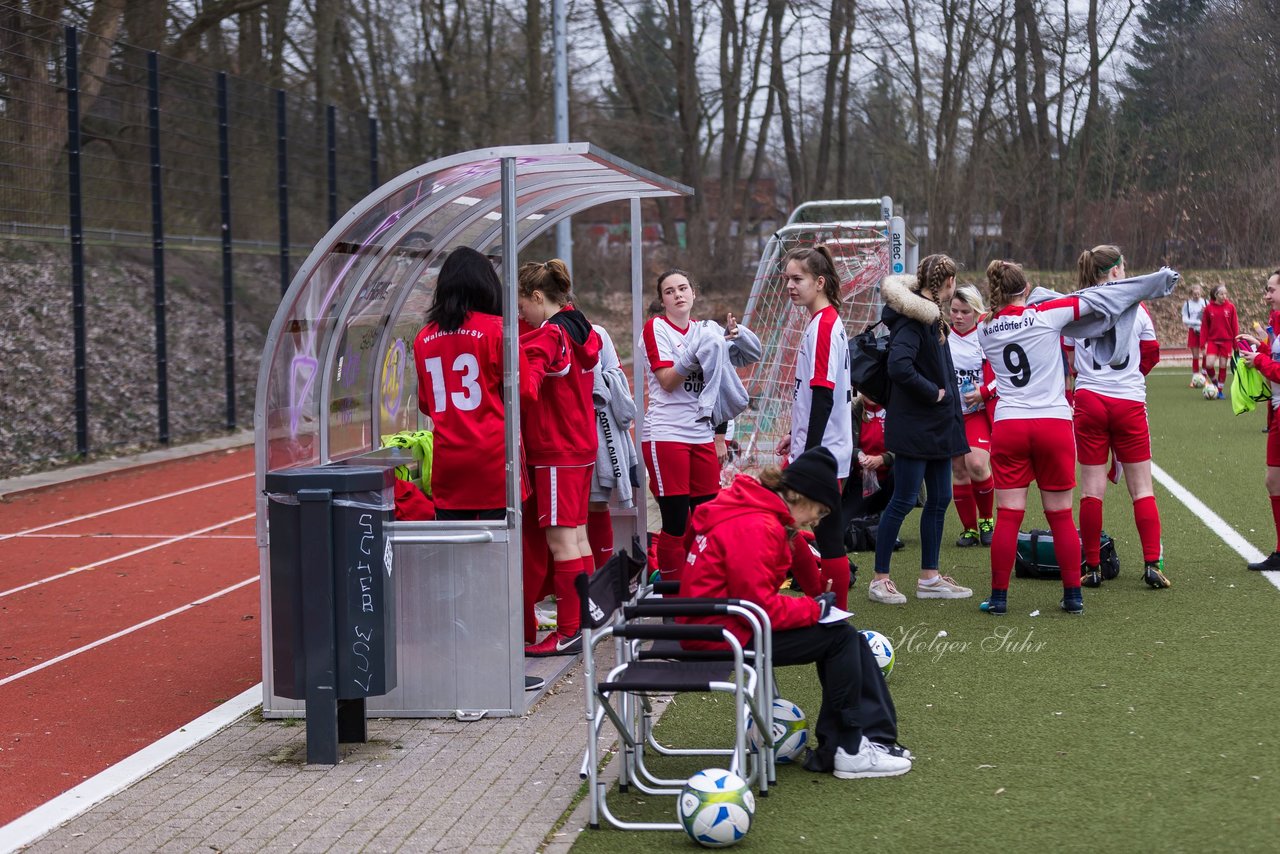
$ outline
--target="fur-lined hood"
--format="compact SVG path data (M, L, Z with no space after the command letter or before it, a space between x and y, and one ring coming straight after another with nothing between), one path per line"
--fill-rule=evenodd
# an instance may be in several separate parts
M881 294L887 306L898 313L928 326L938 321L940 316L938 305L913 290L917 280L914 275L890 275L884 281L881 288Z

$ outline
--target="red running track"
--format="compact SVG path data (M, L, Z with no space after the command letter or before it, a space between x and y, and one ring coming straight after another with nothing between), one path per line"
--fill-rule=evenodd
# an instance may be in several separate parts
M225 702L261 681L258 564L254 535L253 451L246 448L168 462L20 494L0 505L0 826L13 820Z

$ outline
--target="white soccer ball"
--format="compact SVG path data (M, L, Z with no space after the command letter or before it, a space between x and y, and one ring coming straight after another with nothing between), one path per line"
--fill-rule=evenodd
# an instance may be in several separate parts
M874 655L884 677L888 678L892 671L896 660L896 654L892 644L886 636L875 630L865 629L860 632L866 639L869 647Z
M1202 388L1206 385L1207 379L1203 373L1195 372L1191 378L1191 383L1194 388Z
M755 808L754 795L745 780L730 771L712 768L701 771L689 778L677 801L678 820L691 838L700 845L713 848L726 847L734 844L744 837L750 828Z
M1204 399L1216 399L1219 389L1214 383L1207 381L1203 387L1202 392Z
M797 705L783 698L775 698L772 703L772 713L773 717L772 732L776 760L778 764L787 764L797 760L807 744L808 733L805 714ZM758 752L762 741L757 722L749 714L747 735L750 746Z

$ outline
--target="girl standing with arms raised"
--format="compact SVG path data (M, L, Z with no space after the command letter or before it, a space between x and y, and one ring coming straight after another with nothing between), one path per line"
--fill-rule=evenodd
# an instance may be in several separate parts
M570 655L581 652L580 605L574 582L578 574L593 572L594 563L586 527L591 479L598 448L595 411L592 398L593 372L602 343L583 314L572 305L570 272L560 259L540 263L525 263L519 270L519 310L522 319L534 329L520 337L529 368L521 373L522 437L528 464L531 468L538 525L544 531L552 559L553 586L557 603L557 628L539 642L525 647L526 656ZM540 589L543 579L525 579L526 588Z
M775 452L793 462L806 451L822 445L835 457L838 479L848 478L855 451L852 434L851 393L848 365L849 356L847 335L838 309L840 284L831 253L824 245L790 250L782 262L785 286L792 304L806 310L810 315L797 356L791 432L779 442ZM814 530L822 581L830 587L840 608L846 608L850 576L850 569L841 528L842 513L838 500Z
M994 375L987 363L978 340L977 325L986 310L981 294L973 286L965 285L956 288L950 303L951 334L947 338L956 378L955 393L959 396L964 415L965 434L970 448L969 454L952 458L953 499L964 531L955 545L962 547L991 544L994 530L993 514L994 486L990 463L991 431L991 410L986 403L994 398Z
M1239 330L1236 308L1227 298L1227 288L1223 285L1217 285L1212 292L1212 301L1204 307L1201 316L1201 341L1204 347L1206 374L1211 381L1215 381L1219 388L1217 399L1223 399L1222 387L1226 381L1226 371Z
M1088 587L1100 586L1103 579L1099 568L1104 496L1107 483L1108 455L1112 450L1123 467L1124 480L1130 494L1145 565L1143 580L1155 590L1171 586L1163 571L1160 518L1153 489L1150 432L1147 418L1145 377L1160 359L1160 349L1152 320L1144 305L1139 304L1130 340L1116 343L1125 349L1126 357L1117 365L1098 358L1087 339L1067 339L1068 357L1076 376L1074 402L1074 433L1081 474L1080 534L1086 567L1083 582ZM1124 260L1118 246L1102 244L1082 253L1078 260L1080 288L1098 287L1126 277Z

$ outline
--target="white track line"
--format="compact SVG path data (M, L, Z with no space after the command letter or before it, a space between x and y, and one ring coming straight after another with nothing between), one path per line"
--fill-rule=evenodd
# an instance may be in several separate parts
M89 564L74 568L62 573L34 581L24 585L0 592L0 598L4 597L82 572L90 570L113 562L182 541L192 539L213 530L254 518L256 514L250 513L185 534L176 536L118 555Z
M259 581L259 576L255 575L200 599L171 610L55 657L34 666L0 679L0 686L3 686L122 637L211 601L248 585Z
M156 496L74 517L16 532L0 534L0 541L57 527L140 506L147 504L238 481L253 477L253 472L206 483L192 487Z
M218 707L71 789L0 828L0 854L10 854L31 843L145 777L172 759L222 730L262 703L263 687L260 683Z
M1257 562L1263 560L1266 556L1249 542L1225 521L1160 467L1153 462L1152 467L1153 477L1207 525L1211 531L1215 533L1247 562ZM1259 573L1280 590L1280 571L1268 571Z

